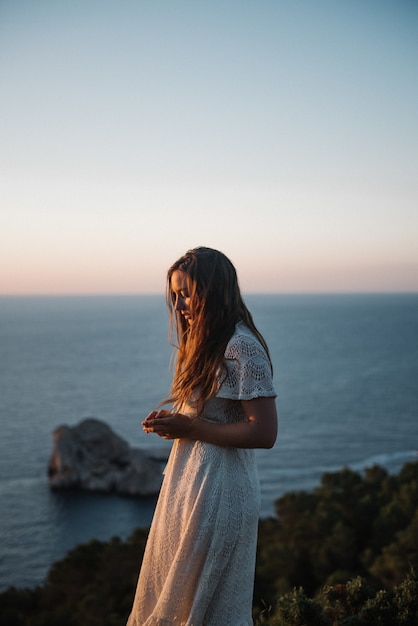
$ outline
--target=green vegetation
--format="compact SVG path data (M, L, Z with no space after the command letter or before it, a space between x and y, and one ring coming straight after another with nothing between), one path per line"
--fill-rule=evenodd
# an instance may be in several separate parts
M323 475L321 484L312 492L287 493L276 502L276 517L260 521L254 602L255 624L274 626L418 626L418 467L418 462L407 463L397 476L390 476L382 467L372 467L362 474L347 469ZM125 542L115 538L108 542L94 541L71 550L65 558L53 565L43 586L32 589L9 589L0 595L0 626L123 626L130 611L141 559L148 531L140 528Z

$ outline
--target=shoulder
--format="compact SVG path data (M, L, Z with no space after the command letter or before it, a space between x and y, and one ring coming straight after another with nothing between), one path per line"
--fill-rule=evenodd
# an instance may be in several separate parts
M259 397L273 397L277 395L273 386L270 361L264 348L258 339L244 323L240 322L236 326L235 331L227 345L225 352L225 360L226 372L217 396L237 400L248 400Z
M235 359L246 355L249 357L259 354L264 354L267 359L267 354L258 339L246 325L244 322L239 322L236 326L233 334L227 345L225 352L225 359Z

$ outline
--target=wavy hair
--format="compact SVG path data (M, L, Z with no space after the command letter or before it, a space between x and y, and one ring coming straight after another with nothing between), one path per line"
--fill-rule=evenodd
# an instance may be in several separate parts
M236 270L232 263L222 252L206 247L198 247L188 251L170 267L167 274L166 297L170 319L170 341L177 349L177 357L175 363L173 381L167 402L171 402L178 408L187 403L195 408L199 414L207 400L218 391L226 372L224 353L227 345L234 332L237 323L242 320L260 341L266 352L272 368L268 347L263 337L256 327L251 314L245 304L241 295ZM172 290L171 281L173 273L178 270L185 273L189 291L192 322L188 322L180 312L175 310L175 297Z

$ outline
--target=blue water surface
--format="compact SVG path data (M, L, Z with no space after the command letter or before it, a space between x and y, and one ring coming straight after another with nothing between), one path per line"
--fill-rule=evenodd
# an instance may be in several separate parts
M51 432L61 424L74 425L89 415L104 420L133 446L161 448L161 439L143 434L140 423L169 390L171 348L167 340L168 320L163 296L95 296L87 297L0 297L0 588L33 586L42 582L51 564L74 546L94 538L127 537L136 527L150 525L156 498L132 499L102 494L49 492L46 467L52 450ZM323 473L347 466L360 471L376 462L394 473L407 461L417 459L418 438L418 294L346 295L247 295L246 301L271 349L279 415L279 437L274 449L257 451L262 494L262 516L274 515L274 501L285 491L314 488Z

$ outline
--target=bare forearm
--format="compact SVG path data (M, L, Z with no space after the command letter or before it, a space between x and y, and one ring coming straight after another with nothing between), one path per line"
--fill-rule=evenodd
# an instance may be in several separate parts
M191 439L198 440L224 447L249 448L271 448L276 438L274 429L261 429L257 423L253 421L246 421L235 423L221 424L195 419L192 424L190 434Z
M155 411L150 414L143 423L144 430L148 433L152 432L166 439L184 438L203 441L225 447L250 448L270 448L274 445L277 435L277 414L274 398L258 398L248 401L241 401L241 406L243 410L243 421L225 424L197 419L192 419L184 415L167 411Z

